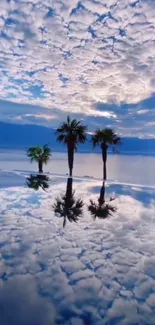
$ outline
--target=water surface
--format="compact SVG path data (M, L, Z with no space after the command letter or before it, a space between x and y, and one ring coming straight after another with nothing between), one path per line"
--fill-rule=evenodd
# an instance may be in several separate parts
M0 275L1 279L0 286L0 323L4 325L49 325L53 324L76 325L101 325L105 324L109 325L154 324L155 304L155 256L154 249L155 227L155 190L151 188L142 188L138 186L132 186L116 184L106 184L105 201L116 207L116 211L106 219L93 218L88 209L91 200L98 204L102 182L93 180L85 181L73 180L73 188L76 201L80 199L84 201L83 214L76 223L67 219L65 228L63 228L63 216L55 215L53 208L53 204L66 193L67 179L50 177L49 186L45 191L41 189L35 190L27 186L24 174L19 176L15 187L15 181L18 175L0 172L0 176L5 186L0 188L0 229L1 233L0 242Z
M120 182L133 183L145 185L155 185L155 175L154 171L155 161L155 156L126 155L115 155L109 154L108 159L108 179L115 180ZM102 160L100 154L83 154L75 153L74 170L74 176L92 176L96 178L102 178ZM4 150L0 149L0 168L3 169L16 170L20 170L37 171L37 167L36 163L30 164L29 160L26 156L25 151L20 150ZM68 171L67 154L65 153L59 153L53 152L51 161L44 167L44 171L52 173L61 174L65 175Z

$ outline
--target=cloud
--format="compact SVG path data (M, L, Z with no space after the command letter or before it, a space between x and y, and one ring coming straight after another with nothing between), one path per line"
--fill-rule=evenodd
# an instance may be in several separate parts
M21 121L23 123L27 123L25 122L37 124L41 125L40 124L40 123L43 124L47 125L50 121L55 119L57 117L55 116L51 114L52 115L40 114L26 114L24 115L20 115L13 118L13 121L16 122Z
M140 115L149 113L149 110L147 108L146 110L144 109L142 110L138 110L137 113L138 114Z
M1 73L0 95L1 99L17 103L21 103L50 109L52 113L56 110L60 115L72 113L95 117L110 117L112 122L116 122L116 126L120 126L116 121L117 108L125 104L137 104L152 96L154 89L155 60L154 41L155 22L154 15L155 7L154 2L150 0L133 2L129 0L110 1L106 4L102 1L84 0L80 2L71 0L50 1L46 0L41 4L39 0L33 1L10 1L2 0L0 6L1 15L0 26L1 35L0 40L1 51L0 55ZM97 103L114 104L114 112L101 112L97 107ZM120 117L122 122L124 110L122 110Z
M4 325L10 324L9 315L13 324L50 324L93 324L102 325L104 321L109 324L115 323L119 320L120 324L141 323L154 324L154 292L155 288L154 273L155 262L154 255L154 193L152 189L152 196L147 205L136 196L143 191L138 187L132 188L128 186L119 189L116 184L107 188L106 196L110 196L116 185L117 196L115 203L118 209L114 217L107 220L92 220L85 205L84 216L77 224L68 223L64 231L62 227L62 220L55 217L51 208L55 197L66 189L65 180L52 178L52 186L47 192L41 191L35 192L22 186L0 190L1 222L1 245L0 302L1 306L0 315ZM77 197L82 197L86 206L92 197L96 201L99 195L100 182L91 180L92 181L74 181L74 187ZM143 188L144 199L151 192L148 188ZM93 188L98 189L95 194Z
M16 275L3 284L1 282L0 299L0 303L2 312L0 312L0 318L3 325L9 325L11 321L12 325L18 325L20 324L25 325L29 325L36 324L40 325L44 322L49 325L54 323L55 317L55 311L52 305L48 302L44 301L44 299L37 293L36 279L29 275ZM7 312L9 308L9 313Z

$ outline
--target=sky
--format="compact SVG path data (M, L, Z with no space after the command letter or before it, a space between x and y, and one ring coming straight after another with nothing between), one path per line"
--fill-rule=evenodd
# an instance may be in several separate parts
M123 136L134 136L148 138L155 138L155 0L110 0L104 1L84 0L80 1L74 0L0 0L0 120L6 122L26 124L28 123L56 127L69 114L75 118L82 119L88 126L90 132L99 127L112 127Z

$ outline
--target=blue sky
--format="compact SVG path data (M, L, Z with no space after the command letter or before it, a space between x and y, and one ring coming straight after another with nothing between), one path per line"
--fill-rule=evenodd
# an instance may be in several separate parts
M0 120L15 123L32 123L54 127L69 114L75 117L83 119L88 125L91 132L97 127L109 126L115 128L122 136L155 137L155 1L151 0L115 0L101 1L85 0L81 1L73 0L35 0L29 1L25 0L0 0L0 7Z

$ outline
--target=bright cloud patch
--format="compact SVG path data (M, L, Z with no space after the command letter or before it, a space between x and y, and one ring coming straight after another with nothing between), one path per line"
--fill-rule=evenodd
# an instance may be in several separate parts
M115 121L118 112L111 112L109 116L97 109L97 103L121 105L125 104L136 104L152 96L155 88L155 48L154 44L155 22L155 1L147 0L138 1L128 0L117 1L113 0L103 1L84 0L80 2L76 0L45 1L20 1L14 0L10 1L2 0L0 4L0 46L1 50L0 55L1 76L0 91L1 99L41 106L66 113L71 112L88 116L109 117Z

